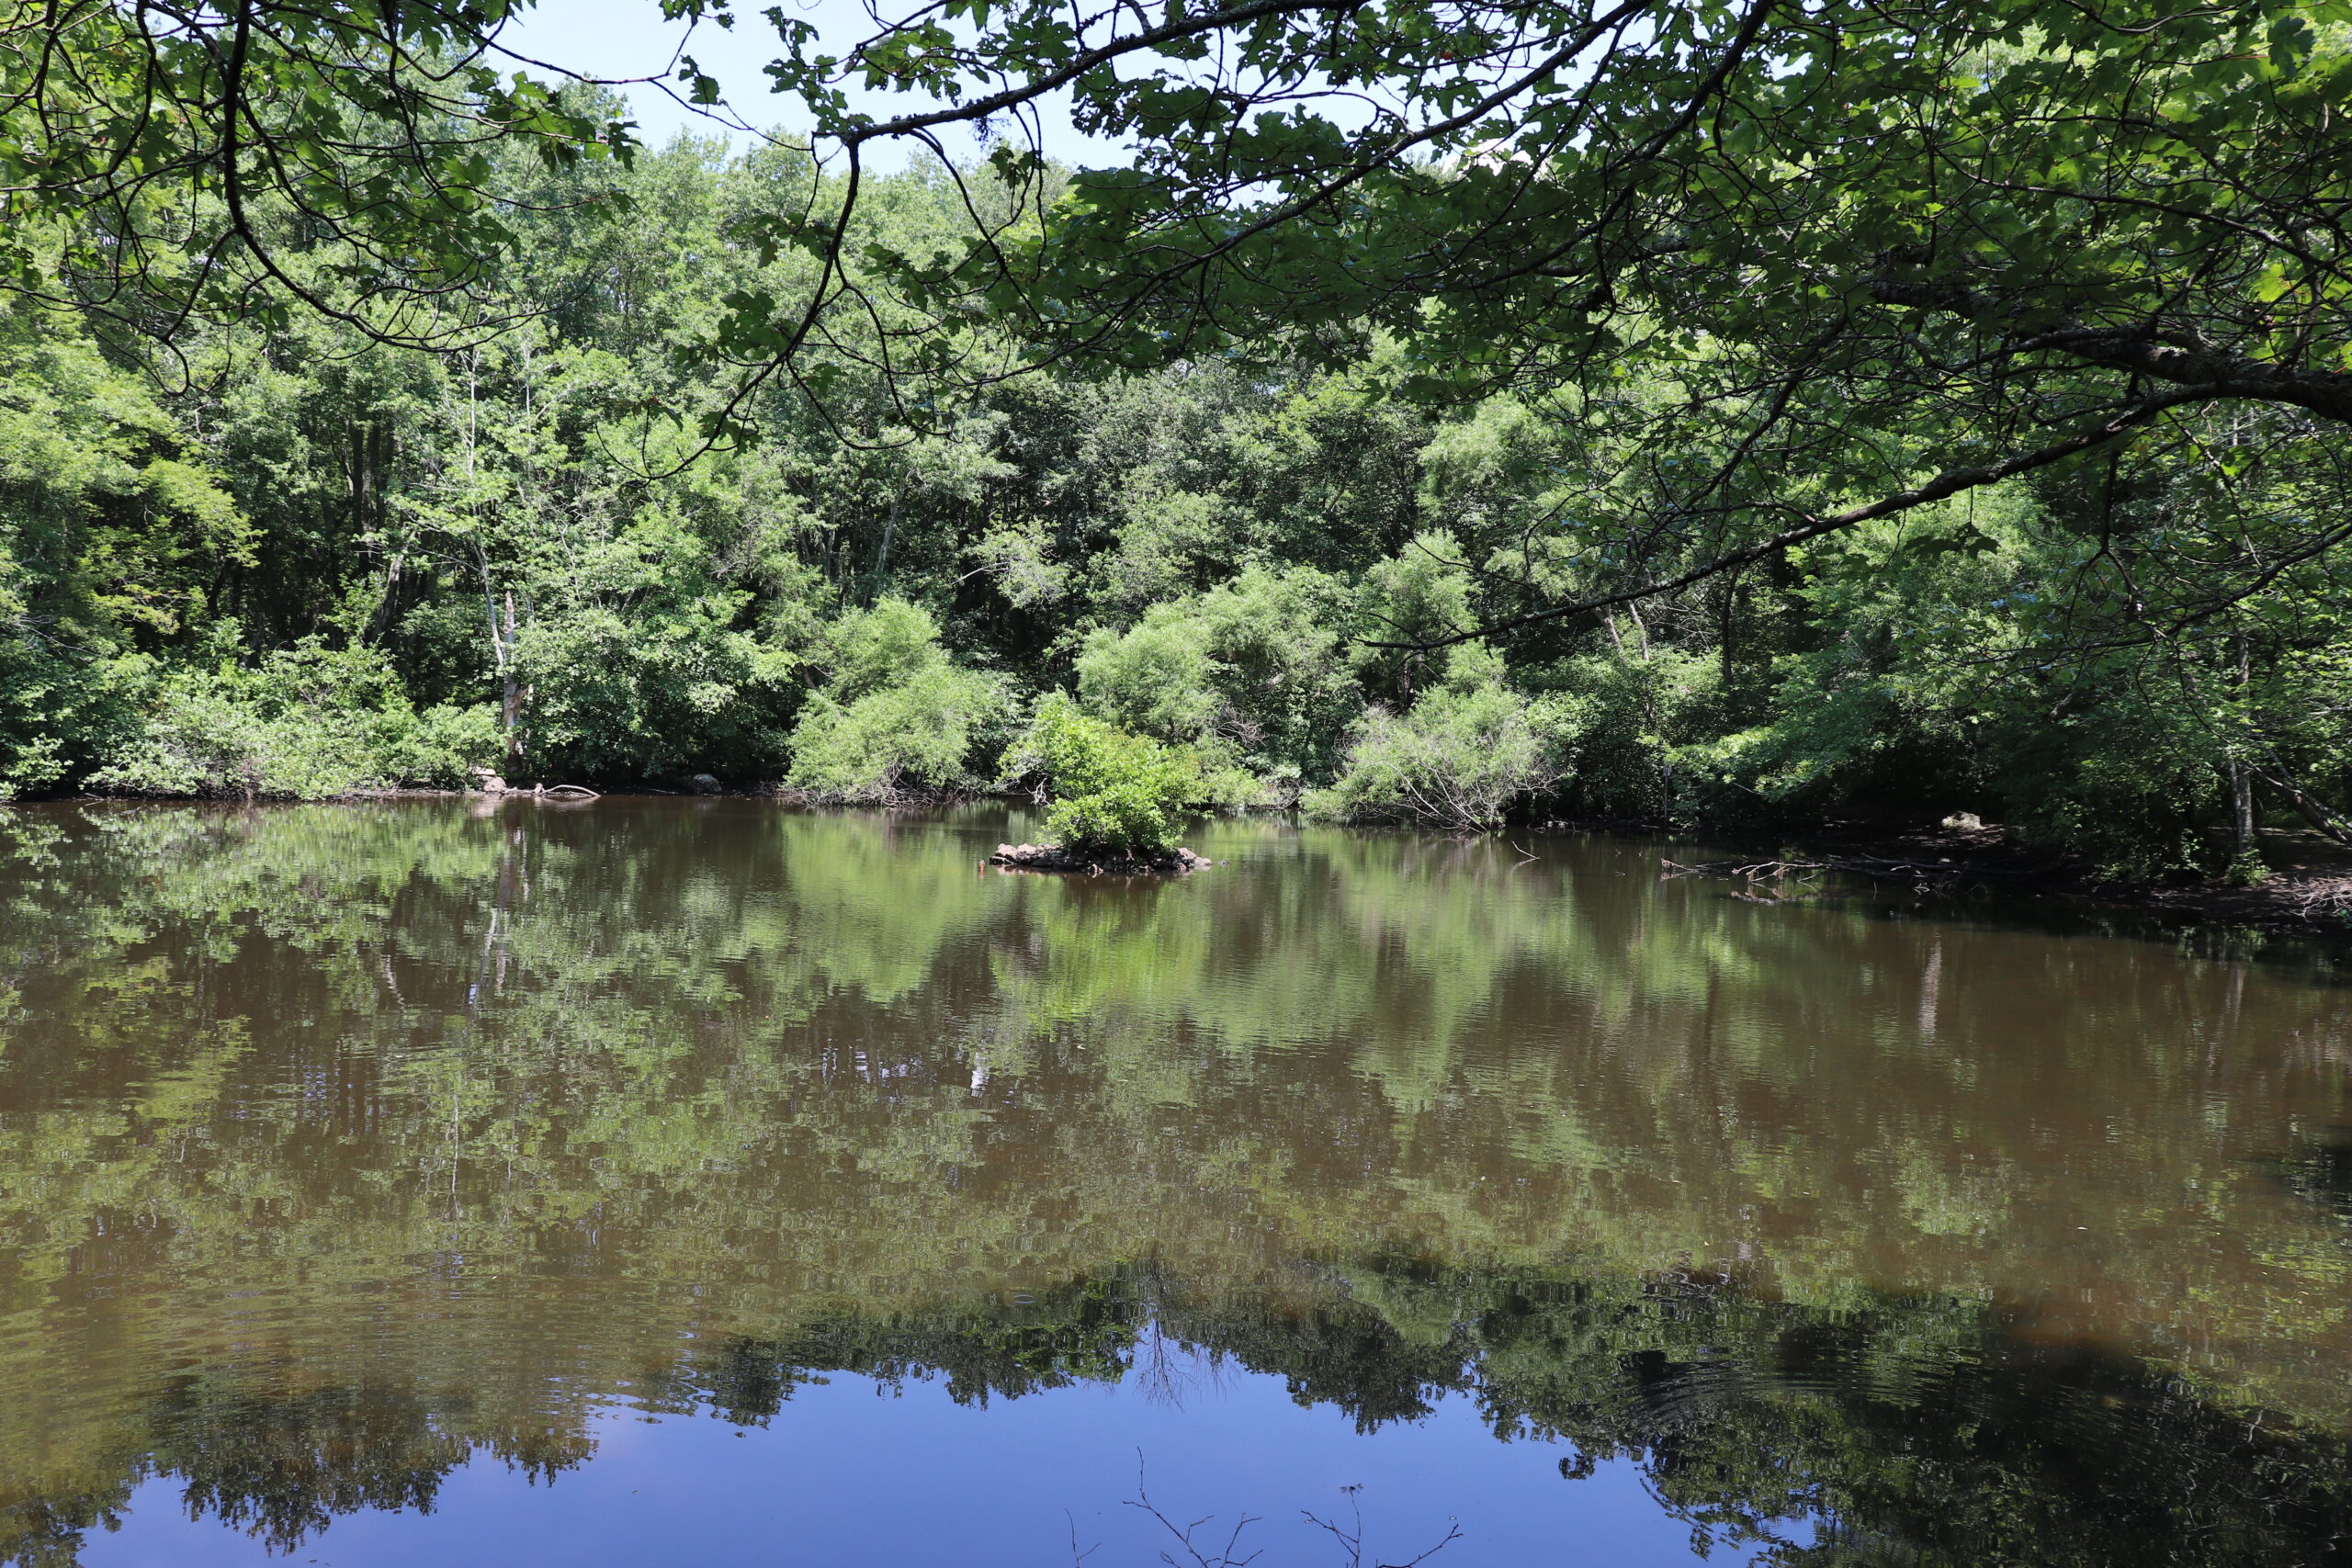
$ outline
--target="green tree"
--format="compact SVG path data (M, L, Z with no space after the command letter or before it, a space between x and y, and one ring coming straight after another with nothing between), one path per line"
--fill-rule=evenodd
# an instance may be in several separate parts
M888 803L911 793L941 793L976 785L970 759L1002 726L1008 698L1000 682L980 672L956 666L940 646L937 623L924 609L901 600L884 598L868 610L849 612L831 625L824 660L830 668L825 684L812 698L793 737L790 783L825 799Z

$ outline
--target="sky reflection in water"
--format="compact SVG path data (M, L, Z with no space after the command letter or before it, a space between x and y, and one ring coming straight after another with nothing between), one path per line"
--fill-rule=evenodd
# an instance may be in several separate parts
M886 1391L854 1374L800 1391L771 1424L748 1429L702 1416L648 1418L622 1407L594 1419L595 1458L548 1485L536 1485L494 1460L476 1460L449 1477L430 1514L370 1510L345 1517L293 1557L339 1568L429 1562L451 1568L507 1568L517 1562L630 1564L667 1562L969 1565L973 1568L1057 1568L1071 1561L1071 1530L1090 1563L1152 1563L1175 1545L1160 1524L1134 1507L1140 1450L1148 1496L1181 1527L1212 1514L1194 1539L1222 1548L1241 1510L1253 1516L1235 1555L1262 1547L1266 1562L1343 1562L1345 1553L1301 1515L1307 1508L1353 1526L1345 1486L1361 1486L1368 1560L1404 1561L1444 1540L1456 1517L1467 1530L1428 1561L1457 1568L1545 1564L1639 1565L1691 1562L1690 1527L1664 1514L1634 1461L1606 1462L1582 1480L1563 1480L1559 1461L1574 1449L1541 1440L1499 1448L1466 1398L1447 1398L1425 1419L1363 1435L1331 1407L1300 1407L1278 1379L1227 1368L1170 1404L1133 1387L1073 1389L982 1407L956 1404L934 1382ZM82 1558L92 1568L230 1568L260 1556L252 1538L214 1519L187 1520L175 1481L141 1487L121 1533L98 1538ZM1713 1562L1747 1562L1753 1548L1715 1551Z

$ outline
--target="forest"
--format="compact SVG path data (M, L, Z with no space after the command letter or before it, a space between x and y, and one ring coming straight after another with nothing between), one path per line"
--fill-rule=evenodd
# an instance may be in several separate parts
M1722 827L1976 814L2117 874L2257 876L2264 823L2352 838L2346 522L2352 23L2335 4L2019 6L1267 5L1083 15L960 1L885 24L845 52L779 13L773 133L640 144L616 85L501 73L502 6L328 6L17 7L0 33L9 244L0 286L0 791L301 798L482 782L760 789L886 806L1015 787L1052 793L1067 836L1168 842L1188 812L1262 810L1471 832L1532 817ZM1133 159L1093 170L1041 152L1034 118L1050 91ZM674 90L717 103L689 54ZM913 106L877 119L852 84Z

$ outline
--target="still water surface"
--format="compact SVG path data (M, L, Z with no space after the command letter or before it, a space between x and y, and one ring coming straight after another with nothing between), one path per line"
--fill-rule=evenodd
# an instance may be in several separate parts
M1136 1501L1146 1496L1215 1562L1245 1513L1236 1561L1345 1565L1350 1549L1305 1516L1363 1530L1362 1563L1500 1564L2324 1562L2352 1557L2352 998L2325 960L1872 900L1758 905L1716 884L1659 880L1657 845L1564 838L1510 845L1215 824L1191 840L1226 863L1179 883L1045 878L982 870L988 849L1034 825L991 808L928 818L801 815L752 801L610 800L577 807L441 803L247 810L64 806L0 815L0 1557L27 1564L808 1562L1140 1565L1184 1551Z

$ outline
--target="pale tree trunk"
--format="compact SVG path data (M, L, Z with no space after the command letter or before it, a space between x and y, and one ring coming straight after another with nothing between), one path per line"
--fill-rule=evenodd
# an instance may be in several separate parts
M2340 843L2352 843L2352 827L2330 807L2296 784L2281 766L2276 773L2257 773L2249 766L2245 771L2250 778L2257 777L2278 791L2297 813L2312 827L2325 836Z
M486 558L477 541L475 546L494 665L502 684L501 719L508 772L523 754L519 716L526 693L520 683L515 662L516 618L513 590L505 591L503 621L498 595L492 585Z
M2241 864L2246 863L2256 850L2256 830L2252 768L2243 757L2232 757L2227 769L2232 805L2234 856ZM2242 634L2236 637L2237 671L2235 683L2241 703L2245 702L2251 681L2250 652L2246 637Z
M519 724L522 693L514 660L516 634L515 612L513 592L508 590L504 603L504 633L500 660L503 676L502 714L509 763L518 762L522 755L522 737Z
M896 524L900 514L902 503L901 499L893 499L886 516L885 527L873 570L874 585L868 596L869 604L879 599L886 578L888 562Z
M2242 761L2233 760L2229 765L2228 773L2232 803L2234 854L2242 860L2255 852L2255 819L2252 770Z

